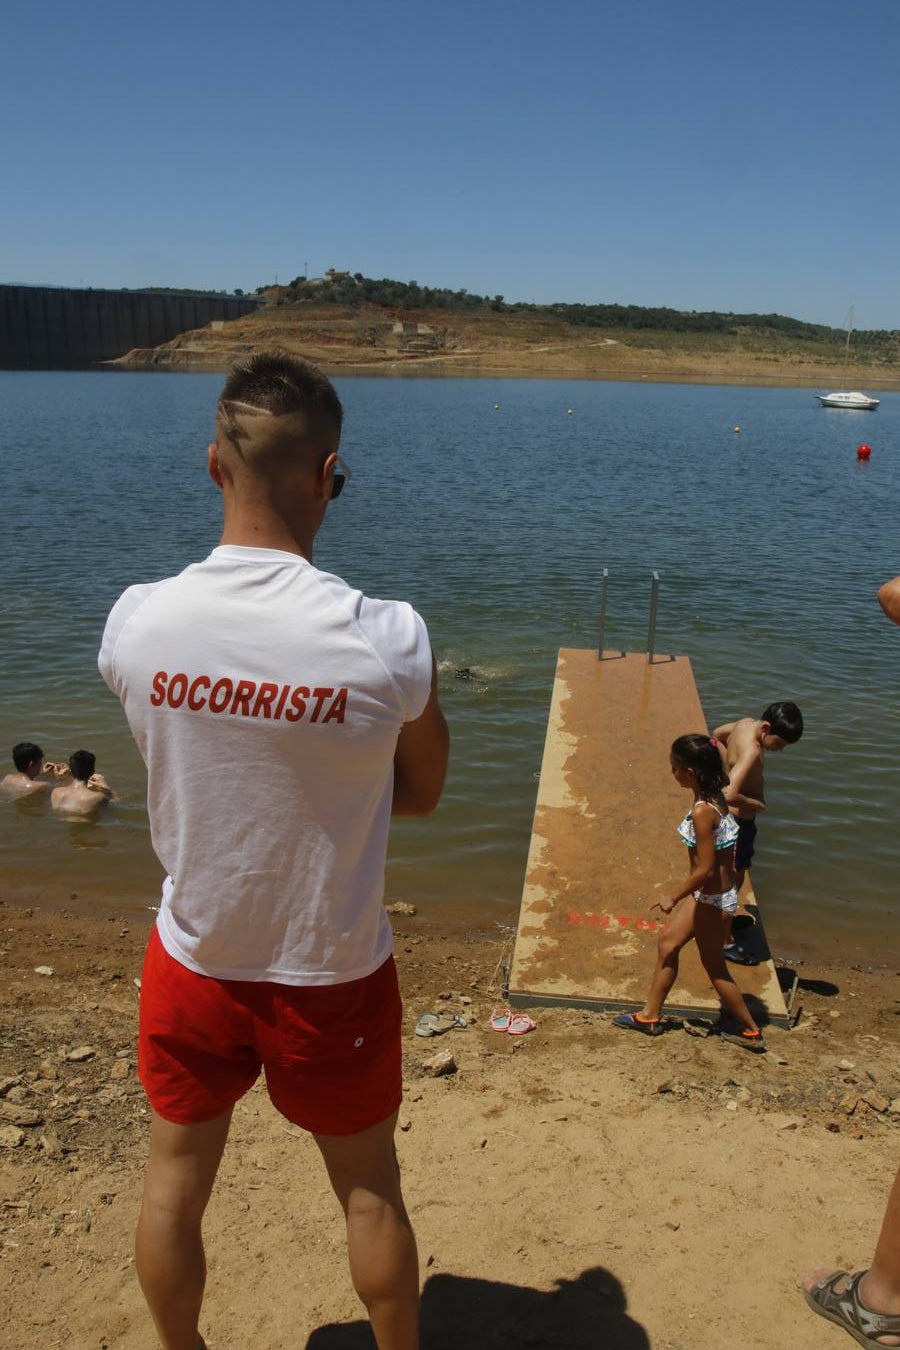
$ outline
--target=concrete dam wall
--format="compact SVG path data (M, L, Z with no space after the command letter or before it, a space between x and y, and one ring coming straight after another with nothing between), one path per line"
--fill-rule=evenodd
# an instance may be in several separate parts
M78 368L121 357L134 348L153 348L189 330L201 328L214 320L232 320L255 310L260 302L254 297L185 296L148 292L0 285L0 369L35 369Z

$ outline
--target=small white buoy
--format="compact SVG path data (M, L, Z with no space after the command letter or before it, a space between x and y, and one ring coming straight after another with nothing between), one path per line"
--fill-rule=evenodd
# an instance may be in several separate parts
M499 404L494 404L493 406L493 410L499 410L500 406Z
M572 408L568 408L567 413L568 417L573 415L573 410Z
M735 434L740 434L741 430L740 426L735 426L733 430Z

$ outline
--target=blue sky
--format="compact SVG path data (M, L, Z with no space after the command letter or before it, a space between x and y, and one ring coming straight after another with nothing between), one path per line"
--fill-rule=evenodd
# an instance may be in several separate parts
M860 328L900 328L900 4L895 0L756 0L752 5L731 0L556 0L457 0L452 4L331 0L328 5L278 1L160 0L154 6L52 0L44 5L7 7L2 19L0 280L103 286L158 284L244 289L336 268L523 300L611 302L788 314L841 327L851 304Z

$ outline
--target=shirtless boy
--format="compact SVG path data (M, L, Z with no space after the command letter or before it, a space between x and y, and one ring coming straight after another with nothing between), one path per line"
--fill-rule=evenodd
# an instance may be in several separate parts
M754 853L757 814L765 809L763 765L766 751L777 752L798 741L803 733L802 713L794 702L783 701L770 704L758 719L745 717L717 728L714 732L730 782L723 793L739 825L734 857L735 884L739 890Z
M67 776L69 771L65 765L44 761L42 749L34 743L22 742L13 747L12 756L16 772L8 774L0 781L0 789L7 793L22 796L31 795L49 786L49 782L39 775L46 774L59 778Z
M73 780L71 784L54 788L51 795L51 805L53 809L68 815L89 816L112 798L113 793L103 776L95 772L96 759L92 753L82 749L73 753L68 762L68 768Z

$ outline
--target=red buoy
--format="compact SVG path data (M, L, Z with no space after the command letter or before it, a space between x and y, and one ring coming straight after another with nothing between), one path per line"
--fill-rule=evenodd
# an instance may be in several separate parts
M866 461L870 458L872 451L871 445L861 444L856 448L857 460Z

